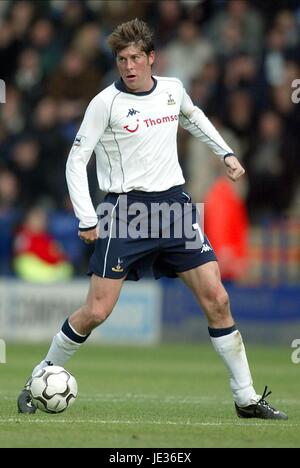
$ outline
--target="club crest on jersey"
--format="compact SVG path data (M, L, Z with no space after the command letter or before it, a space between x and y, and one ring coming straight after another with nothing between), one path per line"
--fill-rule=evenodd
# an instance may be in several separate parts
M112 271L117 272L123 272L124 270L122 266L120 265L124 262L121 260L120 259L118 256L118 264L114 267L112 267Z
M128 113L126 117L128 117L136 115L137 113L141 113L133 108L132 108L128 110Z
M168 93L167 93L169 97L168 96L168 100L167 104L170 105L175 105L176 103L174 99L172 98L172 94Z

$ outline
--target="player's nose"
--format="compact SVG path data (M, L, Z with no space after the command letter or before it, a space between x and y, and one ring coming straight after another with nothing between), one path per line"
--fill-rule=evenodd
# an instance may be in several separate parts
M126 65L126 69L128 70L132 70L133 68L134 62L130 60L132 59L128 59Z

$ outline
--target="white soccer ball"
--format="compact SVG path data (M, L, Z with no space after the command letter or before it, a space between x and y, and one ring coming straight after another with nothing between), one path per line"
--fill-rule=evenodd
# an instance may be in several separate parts
M40 410L50 413L59 413L65 410L74 403L78 392L76 378L61 366L47 366L35 373L30 386L30 390L33 404Z

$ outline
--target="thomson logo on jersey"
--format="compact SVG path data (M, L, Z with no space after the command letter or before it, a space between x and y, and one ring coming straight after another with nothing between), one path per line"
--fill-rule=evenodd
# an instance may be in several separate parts
M174 115L165 116L163 117L154 119L150 118L145 119L142 121L146 126L147 128L158 125L173 122L178 120L178 115L176 114ZM134 124L126 125L122 127L128 132L132 133L136 132L138 129L140 120L136 118L136 123Z
M131 133L133 133L137 131L139 127L139 119L136 119L136 126L133 128L132 126L130 129L129 125L125 125L123 128L127 131Z

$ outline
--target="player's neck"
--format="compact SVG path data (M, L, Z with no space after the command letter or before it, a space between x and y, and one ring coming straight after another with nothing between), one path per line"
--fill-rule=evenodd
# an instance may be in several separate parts
M125 87L130 93L140 93L147 92L151 91L154 86L155 86L155 82L152 76L150 76L145 83L144 83L137 89L132 89L128 88L123 80L122 80Z

